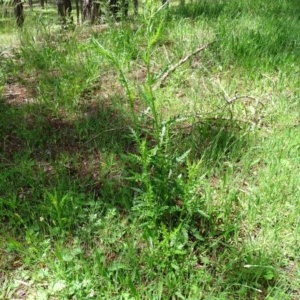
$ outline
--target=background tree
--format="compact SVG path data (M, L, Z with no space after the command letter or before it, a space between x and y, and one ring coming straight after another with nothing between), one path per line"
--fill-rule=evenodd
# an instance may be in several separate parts
M45 2L46 3L48 2L45 0L40 0L40 4L42 8L43 10L45 6Z
M18 27L22 27L24 22L25 17L24 16L24 10L23 5L21 0L15 0L13 1L14 9L14 13L16 18L16 22Z
M82 0L82 21L84 22L86 21L90 21L92 24L96 22L96 21L99 17L101 13L100 6L100 2L95 1L91 0Z
M71 0L57 0L58 14L61 18L62 22L62 24L66 24L67 17L70 18L70 19L72 23L71 11L72 13L72 7Z

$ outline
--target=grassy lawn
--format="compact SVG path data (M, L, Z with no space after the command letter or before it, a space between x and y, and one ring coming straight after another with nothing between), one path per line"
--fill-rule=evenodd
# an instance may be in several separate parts
M26 6L26 20L22 29L16 29L11 8L3 5L0 10L0 225L0 299L269 299L300 299L300 216L300 103L300 6L297 0L203 0L184 4L172 3L168 9L159 9L159 3L141 2L138 16L116 23L104 16L105 24L73 26L67 29L60 29L55 7L49 3L43 11L36 4L32 10Z

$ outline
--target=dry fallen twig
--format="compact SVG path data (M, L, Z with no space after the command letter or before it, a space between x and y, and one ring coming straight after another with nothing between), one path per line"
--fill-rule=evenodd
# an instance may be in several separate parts
M264 104L259 101L255 97L247 95L240 95L242 96L237 95L237 92L236 92L234 97L230 97L222 85L221 86L220 80L217 80L217 83L222 92L224 98L227 104L232 104L236 101L242 99L247 99L252 100L264 106Z
M254 97L246 95L240 96L235 95L234 97L229 99L225 99L228 104L231 104L237 100L242 99L248 99L256 101L258 100Z
M178 62L170 67L158 80L154 85L153 88L155 90L163 85L163 84L170 75L173 72L180 66L186 62L193 56L209 47L210 45L214 43L215 42L212 42L198 48L183 58Z

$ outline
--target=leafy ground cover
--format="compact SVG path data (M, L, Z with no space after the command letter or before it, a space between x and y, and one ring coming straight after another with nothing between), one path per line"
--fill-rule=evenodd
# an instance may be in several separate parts
M299 145L299 77L300 37L299 5L296 0L216 1L205 0L198 3L172 4L168 10L159 9L157 4L141 4L139 17L116 24L112 22L91 27L84 25L62 30L58 27L54 8L28 10L24 28L16 31L13 19L3 12L1 16L0 55L0 134L0 299L299 299L299 212L300 208Z

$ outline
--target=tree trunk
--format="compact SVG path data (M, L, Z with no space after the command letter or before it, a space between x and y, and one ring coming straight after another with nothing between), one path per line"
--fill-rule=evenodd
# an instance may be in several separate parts
M109 8L111 13L114 17L114 18L118 20L122 17L126 17L128 16L128 12L129 4L128 0L109 0ZM134 7L136 14L137 12L138 4L138 0L134 0Z
M101 12L100 7L100 2L95 2L92 0L82 0L82 16L83 22L86 21L90 21L92 25L93 24L96 22L99 17Z
M80 13L79 4L79 0L76 0L75 5L76 3L76 9L77 23L79 26L80 22Z
M82 18L83 22L88 21L86 20L91 20L92 12L92 0L82 0Z
M93 24L97 19L101 13L100 2L94 2L94 0L82 0L81 4L82 6L82 18L83 22L85 21L89 21ZM112 14L114 18L118 20L122 17L127 17L128 15L129 0L108 0L108 5L110 13ZM138 15L138 0L133 0L134 9L134 13ZM169 0L162 0L162 4L168 6Z
M24 12L23 5L21 0L14 0L13 5L14 3L14 12L16 19L16 23L18 27L22 27L24 22Z
M134 12L136 16L138 13L138 0L133 0L134 8Z
M72 22L71 14L72 10L71 0L57 0L58 14L60 17L63 25L66 25L67 19L68 18L70 18L71 24Z
M91 23L94 24L97 20L99 17L101 13L100 7L100 3L98 2L93 2L92 12L92 16Z

